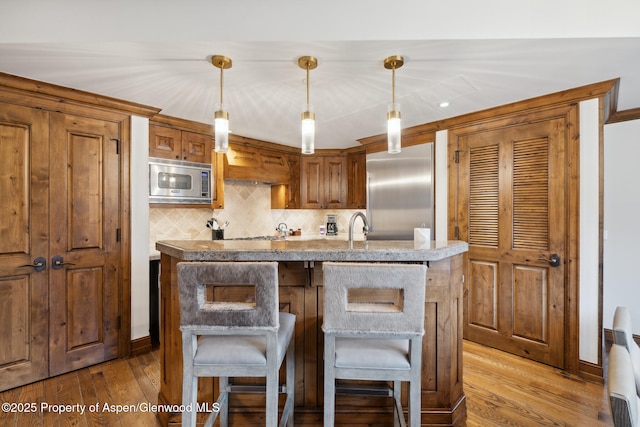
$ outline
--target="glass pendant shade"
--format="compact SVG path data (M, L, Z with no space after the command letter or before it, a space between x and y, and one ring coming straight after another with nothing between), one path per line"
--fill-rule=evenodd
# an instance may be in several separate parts
M229 126L228 113L220 108L215 113L215 119L214 123L215 133L215 146L214 150L218 153L227 153L228 149L228 142Z
M306 104L305 110L302 114L301 129L301 150L302 154L314 154L315 134L315 114L311 110L311 106Z
M397 153L401 152L401 121L400 108L399 104L395 103L394 104L390 104L389 109L387 116L388 122L387 121L388 144L388 153Z

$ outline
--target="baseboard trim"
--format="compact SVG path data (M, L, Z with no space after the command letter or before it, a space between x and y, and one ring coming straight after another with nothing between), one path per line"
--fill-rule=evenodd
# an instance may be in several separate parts
M131 349L130 356L137 356L151 351L152 349L151 339L149 335L145 337L142 337L131 341L130 349Z
M604 374L603 367L589 362L583 361L579 361L579 376L587 381L600 384L604 383L604 379L603 374Z

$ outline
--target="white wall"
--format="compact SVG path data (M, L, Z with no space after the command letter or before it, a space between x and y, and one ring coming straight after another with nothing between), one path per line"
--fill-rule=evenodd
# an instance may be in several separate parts
M434 240L447 240L448 234L448 140L448 130L437 131L435 137L435 152L434 156L435 178L435 197L434 201L435 207L434 232Z
M617 305L630 307L634 334L640 335L640 273L637 267L640 237L640 187L638 183L638 162L640 158L640 119L604 126L604 238L603 327L611 330L614 311Z
M597 364L599 352L599 256L600 238L599 234L600 206L599 196L600 192L599 164L600 160L599 147L600 142L599 123L599 102L597 98L579 103L580 139L580 187L579 270L579 355L581 360Z
M143 337L149 336L149 215L148 192L148 145L149 137L148 130L150 121L146 118L131 116L131 142L130 159L131 169L130 173L131 211L131 340Z

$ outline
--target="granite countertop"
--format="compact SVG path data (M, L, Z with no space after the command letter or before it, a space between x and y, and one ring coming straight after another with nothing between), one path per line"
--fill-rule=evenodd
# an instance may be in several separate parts
M355 241L352 248L348 241L340 239L326 239L308 240L286 239L284 240L173 240L157 241L156 247L160 252L185 261L394 261L398 262L413 261L434 261L443 259L468 251L468 243L461 241L432 241L424 244L412 241L399 241L389 240Z

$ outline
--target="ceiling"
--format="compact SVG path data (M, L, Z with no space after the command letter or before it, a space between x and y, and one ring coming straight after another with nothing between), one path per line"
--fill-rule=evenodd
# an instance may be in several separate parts
M396 73L396 100L401 106L403 128L606 80L620 78L618 110L640 107L640 31L637 24L640 8L631 2L621 0L635 15L635 20L619 8L608 33L600 26L610 21L609 15L595 6L584 13L583 19L592 26L567 28L567 34L531 30L531 26L507 29L499 36L490 32L491 25L499 26L505 19L474 20L476 37L469 28L443 29L440 35L399 32L400 40L368 27L387 18L372 11L380 2L352 0L355 6L371 5L370 19L363 22L363 13L343 7L340 20L349 20L349 29L330 31L321 8L307 15L291 7L293 0L268 2L239 2L256 8L241 9L247 19L238 19L238 5L224 25L236 24L222 34L201 33L197 10L207 10L214 2L193 1L202 7L187 12L161 8L146 1L144 11L131 10L127 16L158 14L156 19L122 22L119 29L110 24L112 15L82 8L79 1L39 2L23 0L5 9L4 30L0 30L0 71L160 108L162 114L212 124L213 113L220 96L219 85L220 71L210 63L211 54L230 56L234 66L224 72L224 100L234 134L297 147L300 140L300 114L306 98L306 72L298 67L297 58L305 54L318 57L318 67L310 72L310 101L316 113L316 149L358 146L358 139L386 132L386 111L391 99L391 71L382 67L385 56L403 55L406 63ZM398 1L408 25L425 3ZM60 3L66 3L75 15L63 15L66 23L59 25ZM14 23L25 13L34 18L6 28L5 22ZM131 9L131 3L112 0L109 4ZM288 10L291 20L273 15L279 10ZM297 16L318 17L299 23ZM328 8L339 7L340 2L328 1ZM441 101L449 101L449 108L440 108ZM40 3L36 14L32 3ZM289 22L289 32L281 26ZM95 29L108 24L102 32ZM353 27L362 29L353 35ZM300 31L307 36L300 41Z

